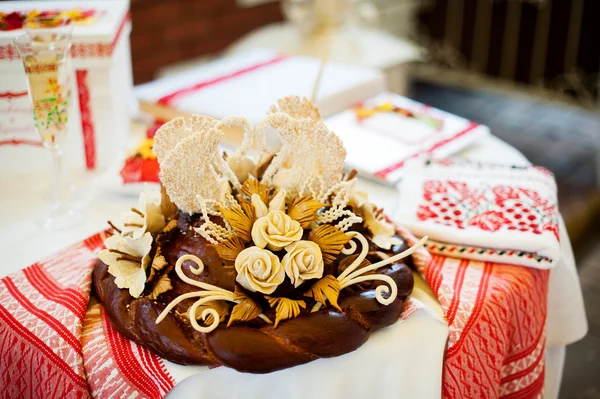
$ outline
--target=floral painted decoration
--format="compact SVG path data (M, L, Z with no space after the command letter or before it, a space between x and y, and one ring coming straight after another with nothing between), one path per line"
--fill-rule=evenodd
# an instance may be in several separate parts
M182 302L193 299L187 306L186 318L194 329L208 334L226 320L227 326L259 318L276 326L288 319L329 306L339 310L338 300L344 289L356 284L378 282L375 298L381 305L388 305L396 299L397 289L395 281L378 270L401 260L422 246L426 238L411 248L381 255L402 243L393 224L356 187L356 173L343 174L345 151L339 139L324 125L316 108L308 100L292 97L280 101L263 121L254 126L244 119L235 117L218 120L203 116L175 119L158 128L152 148L160 164L160 177L163 188L160 197L144 192L137 207L124 214L120 225L113 225L116 232L100 259L109 263L109 271L120 288L129 288L131 295L159 299L171 288L170 279L175 278L197 288L171 299L157 319L158 324ZM230 290L192 278L182 270L183 261L191 262L190 273L199 277L205 270L203 260L194 253L182 254L174 265L169 265L162 255L161 244L178 222L180 215L197 220L184 234L196 234L212 245L224 268L235 275L235 288ZM139 264L135 277L129 278L123 262L130 261L109 245L125 240L132 245L152 237L153 248ZM241 147L233 154L221 154L219 147L225 129L240 128L246 132ZM281 137L282 148L273 153L266 145L266 129L275 129ZM339 259L345 259L344 269L338 267ZM147 286L139 287L145 277Z
M26 60L25 65L31 87L33 107L33 118L35 126L45 142L54 143L56 132L62 132L65 128L68 121L68 99L70 95L67 88L57 81L58 71L57 62L39 63L35 61Z
M363 120L371 117L378 113L385 112L392 112L403 116L407 118L411 118L420 121L437 130L441 130L443 126L444 122L425 113L413 111L393 105L392 103L387 102L373 107L357 106L355 109L355 114L359 123Z
M85 10L79 10L74 9L70 10L55 10L37 11L35 10L26 12L22 11L15 11L8 13L0 12L0 31L6 31L22 29L27 23L37 17L44 17L51 21L53 19L57 21L57 23L67 18L73 21L77 24L91 24L97 19L97 11L91 9Z

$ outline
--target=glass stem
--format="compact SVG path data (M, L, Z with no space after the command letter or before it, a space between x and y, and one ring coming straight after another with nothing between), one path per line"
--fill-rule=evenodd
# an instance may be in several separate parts
M62 172L62 150L56 146L51 149L53 160L54 172L53 200L55 209L56 208L60 207L61 203L62 203L61 198Z

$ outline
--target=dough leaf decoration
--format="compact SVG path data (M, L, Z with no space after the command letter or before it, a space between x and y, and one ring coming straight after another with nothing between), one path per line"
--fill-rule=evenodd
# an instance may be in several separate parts
M264 203L269 203L271 193L272 189L267 188L267 186L259 181L253 176L249 176L242 186L241 191L243 194L251 198L253 194L257 194Z
M337 302L341 288L340 283L335 276L331 275L327 275L319 280L313 285L309 291L304 294L305 296L314 298L315 301L325 306L328 299L330 304L335 308L341 312L341 308L339 306Z
M301 312L300 308L306 308L306 303L302 300L295 300L283 297L272 297L266 296L270 306L272 307L276 307L276 318L274 328L276 328L280 321L297 317Z
M318 226L310 231L308 238L311 241L315 242L320 248L323 255L324 264L330 264L334 261L345 245L351 238L351 237L333 225L324 224Z
M161 253L161 248L157 247L156 253L153 259L151 266L154 269L159 271L163 269L164 267L168 265L168 264L165 258Z
M308 196L294 198L288 207L287 214L293 219L299 222L303 229L307 229L317 216L317 211L327 205Z
M220 258L224 261L229 262L234 262L240 252L244 250L244 244L240 237L234 236L229 239L213 246L218 252Z
M254 209L248 202L242 202L239 206L231 208L217 207L218 211L220 211L235 233L240 237L243 242L248 242L251 238L251 232L255 217L254 213Z
M233 308L227 326L228 328L233 322L242 321L240 322L247 321L254 319L260 315L263 310L258 306L254 300L253 300L240 289L236 285L235 290L235 300L237 303Z
M149 294L149 299L153 300L157 299L159 295L172 289L171 279L168 276L168 269L167 272L163 273L157 280L154 286L150 295Z
M161 212L166 220L172 220L175 216L177 212L177 206L172 202L163 185L160 186L161 199L160 206ZM168 228L166 226L163 232ZM170 227L169 231L174 227ZM168 227L171 223L169 221ZM177 225L175 222L175 226Z

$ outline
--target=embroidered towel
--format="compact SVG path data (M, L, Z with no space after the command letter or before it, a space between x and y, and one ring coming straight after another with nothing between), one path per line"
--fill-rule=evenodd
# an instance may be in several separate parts
M400 198L394 219L401 223L417 236L429 235L430 239L426 248L432 253L478 260L512 264L544 269L552 268L560 258L557 193L556 184L551 172L539 166L511 166L445 159L410 165L410 169L399 185Z
M0 398L38 397L43 398L131 398L136 397L160 399L189 376L208 371L211 367L178 365L163 359L119 334L109 321L102 306L91 293L92 270L97 261L97 253L104 248L105 232L94 235L17 272L0 279L0 383L4 390ZM346 357L337 359L332 367L339 379L364 363L366 358L382 363L382 354L373 355L368 349L354 355L352 362ZM412 297L406 301L399 325L412 318L421 310L429 312L423 303ZM416 267L425 268L432 258L421 248L413 256ZM296 367L283 374L292 376L291 381L305 381L294 377L300 368ZM289 393L290 381L280 381L280 388ZM250 397L280 397L270 393L255 393ZM283 373L266 374L274 381ZM416 242L415 238L404 232L412 245ZM381 340L387 336L381 335L379 346L386 345ZM311 363L302 367L311 370ZM401 332L400 339L407 339ZM399 363L403 358L395 356ZM440 345L439 354L444 354Z

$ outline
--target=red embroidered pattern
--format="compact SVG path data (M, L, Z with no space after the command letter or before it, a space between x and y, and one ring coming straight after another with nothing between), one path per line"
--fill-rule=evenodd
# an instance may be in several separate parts
M83 319L83 310L90 292L91 272L96 260L96 253L101 247L106 234L97 234L28 268L26 273L19 272L0 280L0 349L4 355L0 361L0 383L8 397L96 397L100 398L133 396L160 398L175 386L175 381L161 359L118 334L107 320L100 305L92 302ZM449 326L449 339L443 374L443 397L448 399L501 397L506 398L534 398L542 393L544 380L545 327L549 271L436 256L431 257L424 251L416 251L415 265L430 285L444 310ZM403 319L416 310L418 304L407 301ZM409 243L414 244L415 238L407 237Z
M538 235L545 231L551 231L559 241L557 205L540 196L537 192L527 189L502 185L492 186L481 184L474 187L462 182L452 181L429 180L424 183L423 201L417 208L417 218L421 221L432 221L436 223L462 229L469 227L475 227L485 231L494 232L502 230L509 230L532 233Z
M110 43L76 43L72 45L71 52L71 56L78 59L83 58L97 58L110 57L113 51L113 45ZM13 45L2 45L0 48L0 60L19 60L20 58L16 49Z
M126 25L130 18L130 13L127 12L121 22L114 38L111 43L104 43L100 42L90 43L73 43L71 50L71 57L79 59L99 58L110 57L115 48ZM0 60L19 60L20 58L15 46L11 44L12 45L0 45ZM97 15L95 16L101 16L103 12L94 11Z
M81 323L89 295L91 280L91 272L98 256L86 243L79 243L25 269L0 280L0 350L3 355L0 365L0 384L4 389L7 397L64 397L85 398L89 397L88 388L84 371L80 345ZM98 234L90 239L101 241L105 238L105 234Z
M141 396L145 398L159 399L165 396L175 385L175 381L160 358L146 349L135 344L119 334L108 321L101 305L97 303L89 308L85 316L81 341L83 348L83 361L91 395L97 398Z
M21 92L13 92L7 91L9 92L1 92L0 94L0 98L6 98L10 99L15 98L27 96L28 92L27 91Z

